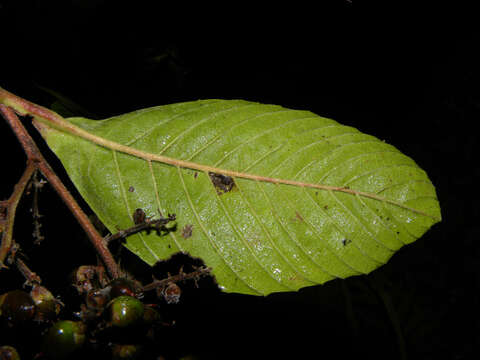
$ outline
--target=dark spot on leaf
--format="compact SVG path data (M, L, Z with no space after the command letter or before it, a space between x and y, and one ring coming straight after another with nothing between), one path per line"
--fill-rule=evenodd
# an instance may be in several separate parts
M344 238L342 241L343 246L345 246L351 243L352 241L352 240Z
M195 172L194 175L195 180L198 176L198 172Z
M328 205L324 205L324 209L327 210L328 209Z
M210 171L209 175L212 182L216 189L218 195L221 195L228 192L232 191L232 190L235 185L233 178L224 175L211 172Z
M139 224L145 222L146 218L146 215L144 211L140 208L137 208L133 214L133 220L135 224Z
M296 219L297 219L302 222L305 220L303 218L298 211L295 211L295 213Z
M193 225L188 224L184 226L182 230L182 237L186 239L192 236L193 229Z
M132 186L130 186L128 190L130 192L134 192L135 190L136 189Z

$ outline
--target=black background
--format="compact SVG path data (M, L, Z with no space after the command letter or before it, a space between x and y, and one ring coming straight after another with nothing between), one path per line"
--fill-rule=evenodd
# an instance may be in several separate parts
M100 119L150 106L207 98L244 99L311 111L387 141L412 158L428 173L436 187L444 219L415 243L400 250L388 264L367 277L339 280L291 294L276 294L263 298L218 293L210 281L201 281L199 290L187 284L181 305L163 307L178 324L159 346L169 356L193 354L207 358L268 358L346 356L400 359L398 345L383 303L368 284L377 276L388 280L385 287L398 313L409 359L476 359L479 342L479 234L477 182L480 173L476 149L478 136L475 127L480 114L478 31L468 9L431 3L423 9L404 3L374 4L361 1L331 1L311 9L295 3L261 9L259 4L232 3L224 7L205 7L183 3L174 8L153 6L151 2L120 3L97 0L81 1L0 1L0 86L35 103L50 107L56 99L41 87L64 94ZM29 198L25 200L23 221L16 229L16 237L47 287L66 293L68 286L67 273L80 264L95 262L95 255L61 201L46 186L40 201L46 239L40 247L33 246L30 239ZM7 198L23 170L23 154L8 126L0 120L1 185L0 198ZM0 272L0 291L19 286L23 282L13 270ZM357 336L347 315L345 286L350 294L358 327ZM64 177L53 155L48 158Z

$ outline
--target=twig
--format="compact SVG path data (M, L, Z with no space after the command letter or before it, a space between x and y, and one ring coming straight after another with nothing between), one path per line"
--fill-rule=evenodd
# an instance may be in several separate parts
M41 283L41 278L36 273L29 269L27 265L19 258L18 257L15 259L15 263L19 271L25 278L26 279L25 284L31 286L36 285L40 285Z
M144 230L153 229L159 231L164 230L168 231L168 229L164 226L171 221L175 221L175 215L169 215L169 218L164 218L153 220L148 219L141 223L135 225L130 228L123 230L105 237L104 240L107 244L111 242L119 239L128 237L128 236Z
M44 236L42 235L40 230L42 226L41 222L39 220L43 217L40 213L38 204L39 192L40 190L46 182L42 179L38 180L37 175L37 171L33 175L33 202L31 211L32 213L34 227L33 236L34 240L34 244L38 245L44 240Z
M203 276L209 275L211 271L211 268L202 266L203 267L198 268L194 271L189 273L184 273L182 270L178 275L168 276L167 278L160 280L155 280L151 283L144 286L142 291L148 291L164 287L172 282L176 283L177 282L186 280L191 279L197 279Z
M105 264L111 276L114 278L120 277L120 270L112 255L104 243L102 238L91 223L88 217L82 210L76 201L43 157L40 151L12 109L4 105L0 104L0 112L9 124L20 142L27 156L27 169L21 180L25 178L30 179L35 169L39 169L61 198L73 214L82 227ZM11 245L11 241L14 217L14 211L10 210L13 203L18 203L18 200L15 202L9 199L9 206L7 210L7 222L6 229L0 250L0 268L5 266L3 263ZM25 183L21 191L26 187ZM15 191L14 195L20 192ZM47 110L42 108L42 112Z
M5 260L13 244L13 228L16 210L19 202L30 179L36 169L35 164L29 159L27 162L27 166L19 181L15 186L12 194L8 200L2 205L6 210L6 215L0 247L0 268L8 268L5 264ZM0 111L2 111L1 106Z

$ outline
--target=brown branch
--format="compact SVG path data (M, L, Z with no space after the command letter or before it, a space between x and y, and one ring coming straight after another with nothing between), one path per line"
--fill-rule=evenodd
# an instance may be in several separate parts
M37 168L39 169L73 214L90 239L93 245L102 259L110 274L114 278L120 277L120 270L112 255L104 243L102 238L91 223L87 216L44 158L36 145L12 109L4 105L0 104L0 111L11 127L24 149L28 158L27 164L33 164L26 168L32 172ZM13 219L14 213L9 208L7 211L7 228L3 237L10 237L10 245L8 242L4 247L3 240L0 255L0 265L2 265L11 244L12 231L13 227ZM29 179L32 174L27 174ZM45 111L49 111L48 110L41 108Z
M0 268L8 268L5 264L5 260L11 249L13 244L13 227L17 206L31 177L36 169L35 163L27 159L27 166L19 181L15 186L12 194L9 199L1 205L6 209L6 215L0 247ZM2 111L1 107L0 111Z

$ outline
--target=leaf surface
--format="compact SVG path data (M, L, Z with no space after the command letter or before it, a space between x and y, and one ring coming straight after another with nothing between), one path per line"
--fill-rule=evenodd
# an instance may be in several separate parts
M135 234L127 239L126 247L151 266L180 251L201 258L211 269L223 291L260 295L283 291L291 291L333 279L368 273L386 262L401 247L416 240L442 217L434 187L423 170L392 146L352 128L309 112L237 100L203 100L146 109L99 121L73 117L66 120L87 137L49 126L40 127L42 134L61 161L78 190L108 229L113 233L132 226L134 210L141 207L149 217L176 213L177 229L165 236L158 236L155 232Z

